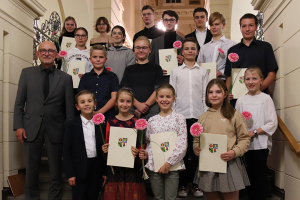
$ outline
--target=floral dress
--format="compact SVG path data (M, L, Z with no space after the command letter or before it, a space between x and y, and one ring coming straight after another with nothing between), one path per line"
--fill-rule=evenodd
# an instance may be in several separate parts
M134 168L114 167L114 175L112 172L110 167L108 167L108 183L105 185L104 200L143 200L147 199L146 189L144 181L142 177L143 176L141 168L141 161L137 156L135 161ZM110 126L119 127L131 128L135 128L135 123L137 119L136 117L132 117L132 118L126 121L121 121L115 117L108 120L106 131L106 142L108 143L110 128ZM140 143L138 138L137 141L136 147L140 149Z

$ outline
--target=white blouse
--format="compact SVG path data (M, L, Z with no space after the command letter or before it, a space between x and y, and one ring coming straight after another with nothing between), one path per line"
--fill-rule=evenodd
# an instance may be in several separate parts
M180 162L181 164L181 169L185 169L185 165L184 164L183 159L186 154L187 146L187 131L186 122L184 116L180 114L178 114L173 111L169 116L163 117L158 114L150 118L148 122L148 125L146 133L146 139L147 145L146 150L148 153L148 161L145 167L152 171L155 171L154 166L153 154L152 152L150 135L152 134L165 132L176 131L177 133L177 138L175 146L175 148L171 154L169 154L167 161L170 165L174 165Z
M256 129L262 128L266 133L255 136L251 138L250 145L248 146L248 150L253 150L264 149L268 148L271 153L272 141L272 135L276 130L278 125L278 121L275 108L273 101L269 95L262 92L262 93L253 96L248 94L239 98L236 103L236 109L241 113L246 110L252 114L252 118L250 120L246 120L248 131L252 131Z

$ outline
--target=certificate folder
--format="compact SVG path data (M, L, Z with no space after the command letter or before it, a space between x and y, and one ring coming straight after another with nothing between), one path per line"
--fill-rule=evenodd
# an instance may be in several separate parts
M151 141L152 153L153 151L154 166L155 172L159 172L158 171L166 162L169 156L173 151L174 150L177 138L177 132L173 131L174 132L167 132L152 134L150 135ZM180 163L174 164L176 165L171 166L170 171L176 171L180 169L181 165Z
M128 128L114 127L110 127L109 144L107 163L107 165L112 166L124 167L129 168L134 168L134 161L135 159L131 151L131 146L136 146L137 134L137 133L136 129Z
M177 50L174 48L170 49L160 49L159 52L159 63L163 70L167 70L167 75L171 75L170 74L172 70L172 69L178 66L177 55Z
M201 149L199 157L199 170L202 171L206 171L222 173L226 173L227 171L227 162L221 159L220 155L223 153L227 152L227 135L216 134L206 133L202 133L200 137L200 147Z

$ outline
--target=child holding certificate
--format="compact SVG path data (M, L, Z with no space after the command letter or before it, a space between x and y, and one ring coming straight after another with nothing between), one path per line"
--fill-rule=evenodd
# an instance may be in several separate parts
M173 111L172 106L175 100L175 90L170 84L166 83L159 86L156 91L156 100L160 108L160 113L154 116L149 119L147 128L146 135L147 146L145 150L141 150L139 155L141 159L149 159L145 167L149 169L148 174L150 179L152 190L156 199L161 199L170 200L176 199L179 180L179 171L186 169L185 167L183 159L186 153L187 145L187 135L186 124L184 116ZM167 132L172 132L172 131L176 132L177 138L174 150L170 153L165 163L161 166L159 170L154 168L154 163L152 147L150 143L150 135L153 134ZM169 171L172 166L177 164L180 163L180 169L177 171Z
M224 199L239 200L239 190L243 189L250 184L248 178L244 165L240 158L245 153L250 142L250 138L245 120L241 114L230 105L228 98L228 92L224 80L216 78L210 81L207 86L206 93L206 104L209 108L205 113L201 115L198 121L203 127L205 133L218 134L223 134L227 135L227 152L221 154L221 159L227 162L227 173L221 173L201 171L196 171L194 182L198 184L199 188L205 192L209 200L221 199L222 194ZM199 137L194 137L194 143L193 147L195 155L199 156L200 151L199 142Z
M197 166L197 157L194 155L192 145L193 147L193 138L190 132L190 128L192 124L196 122L200 115L204 113L207 109L205 102L205 90L207 85L209 81L209 76L207 70L196 63L195 59L198 53L197 47L197 43L196 39L192 37L188 37L183 40L183 48L182 53L184 56L184 62L182 65L175 68L171 71L170 79L170 83L174 88L176 93L176 97L175 104L174 108L177 113L184 115L186 121L187 127L188 147L186 155L184 158L184 162L187 170L182 171L180 174L180 188L178 196L183 197L187 196L190 188L196 198L197 197L203 196L203 192L199 190L198 186L194 184L189 188L189 183L192 183Z
M249 67L245 72L244 76L245 78L245 85L249 91L246 95L239 98L236 103L236 109L240 111L241 113L247 111L252 114L252 118L246 121L247 123L248 130L251 140L247 153L245 153L246 165L246 169L252 186L246 187L246 189L250 200L259 200L266 199L267 183L266 175L267 173L267 158L272 146L272 135L276 130L278 125L278 121L273 101L268 94L261 92L260 88L263 81L263 75L261 69L258 67Z
M110 200L114 199L125 200L142 200L147 199L145 184L142 177L143 176L141 168L141 164L138 162L137 158L135 163L134 168L113 167L114 175L109 167L108 176L108 184L105 186L104 199ZM122 88L117 92L116 102L115 104L120 113L113 118L108 120L107 124L106 133L106 140L107 144L104 144L102 147L104 153L108 152L110 126L130 128L135 128L135 123L137 118L132 115L129 111L133 104L134 98L133 94L130 88ZM136 157L139 152L137 148L132 146L131 149L133 156ZM137 142L137 146L141 146L139 142Z
M134 113L137 117L141 117L147 119L159 113L159 107L155 102L155 98L156 94L155 89L161 84L163 77L163 73L162 69L159 65L149 62L148 56L151 51L151 47L150 42L148 38L144 36L140 36L135 40L134 47L135 45L134 51L137 61L137 63L126 68L120 85L122 87L128 87L132 88L133 93L135 97L132 109L129 111L133 114Z
M79 200L86 199L93 200L97 200L98 198L101 186L101 176L106 169L101 150L100 129L92 122L93 115L93 111L96 105L95 95L90 90L83 90L77 94L75 98L76 108L81 111L81 115L76 117L71 121L66 124L63 145L63 163L65 176L72 188L72 200ZM107 178L105 175L103 186Z

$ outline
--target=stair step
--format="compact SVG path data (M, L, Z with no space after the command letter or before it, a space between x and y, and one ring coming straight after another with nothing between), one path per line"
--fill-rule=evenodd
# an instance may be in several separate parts
M70 191L63 191L62 198L62 200L72 200L72 192ZM40 194L40 200L48 200L48 191L41 191ZM10 196L6 199L9 200L25 200L25 194L24 194L22 195L21 195L15 198L12 196Z
M49 183L41 183L39 184L40 190L41 191L48 191L49 187ZM66 182L65 181L62 185L62 191L71 191L72 189L72 187Z

